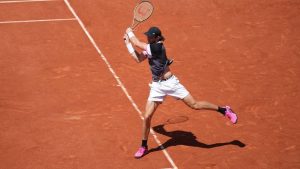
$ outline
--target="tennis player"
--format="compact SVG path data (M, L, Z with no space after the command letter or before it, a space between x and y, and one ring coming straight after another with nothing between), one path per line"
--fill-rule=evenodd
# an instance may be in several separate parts
M152 75L152 82L150 85L150 92L143 117L142 134L142 142L141 146L135 154L135 158L140 158L144 156L148 151L148 147L147 143L148 137L150 130L151 119L155 111L158 107L164 100L167 95L174 97L181 100L188 106L193 109L198 110L212 110L218 112L228 118L233 124L237 123L237 116L229 106L221 107L206 101L198 101L194 99L187 89L183 86L175 75L171 72L170 67L172 61L168 59L166 54L166 50L163 43L165 39L162 34L160 29L157 27L151 27L145 34L147 37L148 43L141 42L135 35L131 28L127 28L124 37L125 44L131 56L135 60L139 63L147 59L149 63ZM142 50L140 53L132 45Z

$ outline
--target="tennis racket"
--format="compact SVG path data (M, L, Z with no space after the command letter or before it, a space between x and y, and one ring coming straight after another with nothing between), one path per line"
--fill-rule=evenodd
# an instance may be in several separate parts
M150 1L146 0L143 0L139 3L138 3L134 9L133 21L131 27L132 31L133 30L142 22L146 21L152 14L154 10L154 6L153 5Z

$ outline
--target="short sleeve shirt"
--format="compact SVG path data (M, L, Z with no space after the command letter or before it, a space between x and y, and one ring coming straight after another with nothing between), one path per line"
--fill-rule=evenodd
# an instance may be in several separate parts
M159 42L158 43L148 44L145 51L143 51L143 54L147 56L148 60L148 61L152 75L152 79L155 80L159 80L160 78L163 74L167 65L167 60L166 51L164 46L163 43Z

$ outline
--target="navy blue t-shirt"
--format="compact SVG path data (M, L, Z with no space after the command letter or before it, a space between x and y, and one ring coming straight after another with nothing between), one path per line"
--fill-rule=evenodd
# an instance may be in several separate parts
M167 66L168 62L167 56L166 55L166 51L164 46L162 42L160 42L156 43L148 44L147 50L148 58L148 63L149 63L152 75L152 79L155 80L159 80L160 78L163 74ZM149 50L150 47L150 52Z

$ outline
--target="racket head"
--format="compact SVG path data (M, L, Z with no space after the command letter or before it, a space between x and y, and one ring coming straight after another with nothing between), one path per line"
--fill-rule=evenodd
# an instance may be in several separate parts
M131 28L135 28L138 24L148 19L152 14L154 10L154 6L153 5L150 1L144 0L142 1L137 5L136 6L134 10L134 20L132 25Z

